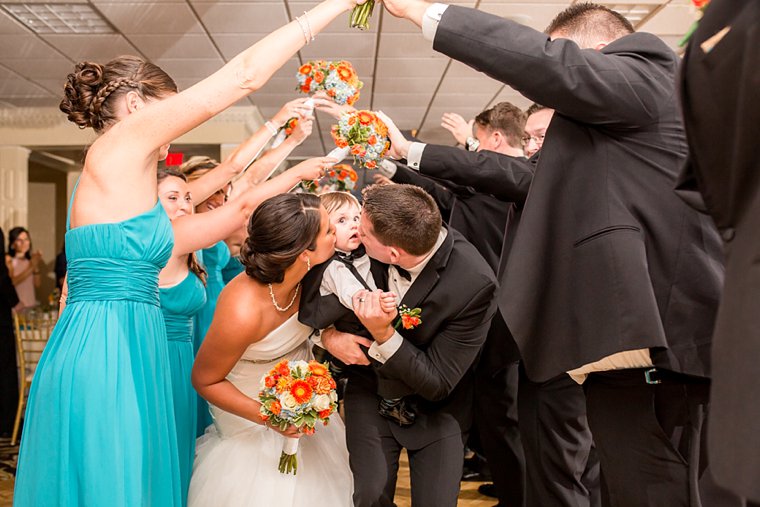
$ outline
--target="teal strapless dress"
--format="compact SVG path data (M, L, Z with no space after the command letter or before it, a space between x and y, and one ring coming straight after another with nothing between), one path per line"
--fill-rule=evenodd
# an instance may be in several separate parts
M193 341L194 317L206 302L206 294L203 282L192 271L178 285L159 289L161 306L166 325L176 428L179 453L179 463L181 483L182 505L187 505L187 495L195 452L197 407L197 395L191 384L191 372L194 360Z
M196 315L196 325L194 335L194 347L197 352L212 322L218 298L225 284L222 274L222 270L230 260L230 252L225 242L221 241L211 247L202 250L199 257L207 272L206 294L207 298L206 303ZM198 402L197 436L201 436L212 422L212 420L207 401L199 397Z
M245 271L245 267L237 256L231 256L228 262L222 270L222 275L223 281L225 285L228 283L239 274Z
M170 221L159 202L151 210L121 222L86 225L68 231L65 238L68 258L68 301L41 357L31 388L21 444L13 503L19 506L179 506L181 502L179 464L165 323L159 304L158 274L169 258L173 247L173 236Z

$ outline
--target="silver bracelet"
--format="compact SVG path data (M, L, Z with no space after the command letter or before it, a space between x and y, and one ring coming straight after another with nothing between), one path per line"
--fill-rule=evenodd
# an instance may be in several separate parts
M264 125L265 125L270 132L272 136L274 136L278 133L278 129L275 126L271 121L266 121Z
M301 17L297 17L295 18L299 25L302 31L305 41L306 46L315 39L311 35L311 31L308 22L308 18L306 18L305 24ZM304 12L304 19L306 16L306 12ZM308 26L308 31L307 29Z
M308 31L310 41L313 42L315 39L308 18L307 13L305 10L303 13L303 18L305 21Z

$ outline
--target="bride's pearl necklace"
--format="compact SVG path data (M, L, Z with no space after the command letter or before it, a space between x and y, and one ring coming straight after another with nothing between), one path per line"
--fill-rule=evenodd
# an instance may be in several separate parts
M298 294L300 287L300 281L296 286L294 294L288 305L284 308L279 306L275 298L273 291L273 287L271 283L267 283L271 300L275 308L280 312L284 312L290 309L293 305Z

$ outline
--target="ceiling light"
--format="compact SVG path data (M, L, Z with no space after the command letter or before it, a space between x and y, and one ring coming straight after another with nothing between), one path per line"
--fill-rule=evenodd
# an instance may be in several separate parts
M13 4L5 3L0 5L1 9L36 33L43 34L93 34L114 33L111 25L97 12L89 4Z
M635 27L638 25L654 11L654 9L660 6L659 2L658 4L602 4L605 6L621 14L628 19L629 22Z

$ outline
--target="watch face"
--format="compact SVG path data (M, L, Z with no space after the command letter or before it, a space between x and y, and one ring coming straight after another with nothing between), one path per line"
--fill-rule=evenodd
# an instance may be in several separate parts
M470 136L467 140L467 149L470 151L475 151L477 150L479 146L479 141L475 138Z

